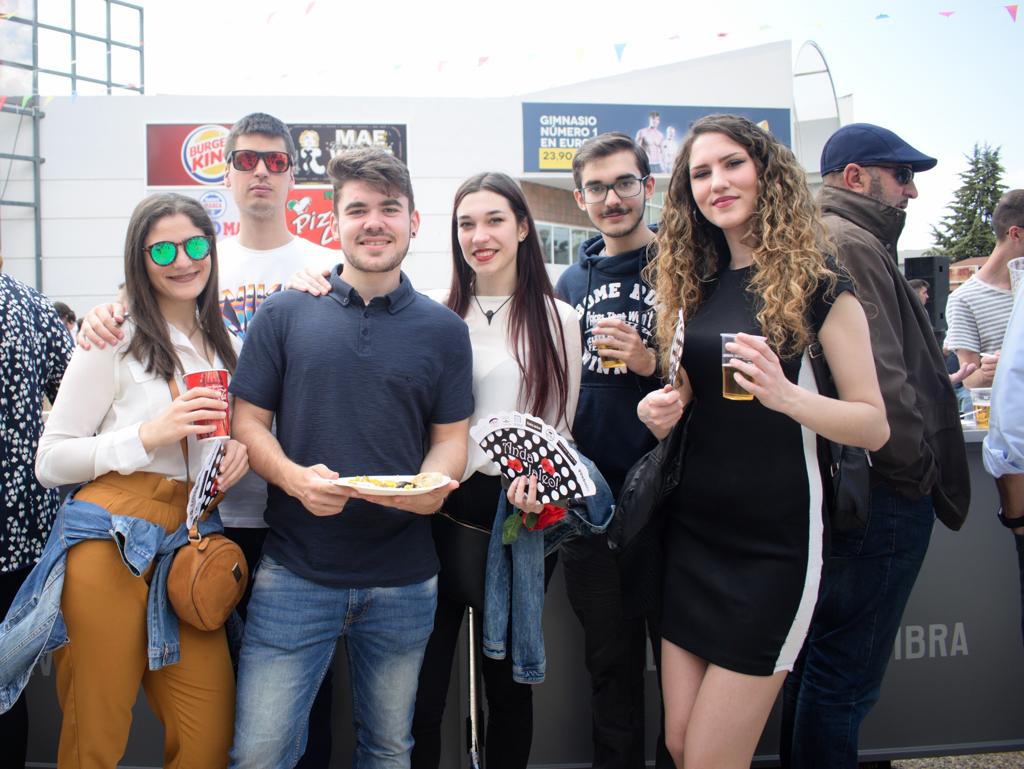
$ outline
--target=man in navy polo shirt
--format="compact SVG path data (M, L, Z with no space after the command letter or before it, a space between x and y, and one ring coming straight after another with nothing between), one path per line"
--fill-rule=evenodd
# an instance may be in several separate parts
M419 669L433 622L438 565L428 520L458 483L415 497L372 497L329 483L340 476L438 472L460 478L466 462L469 418L473 410L471 349L466 324L446 308L415 292L400 267L419 224L407 167L380 149L363 149L340 153L328 166L334 186L335 229L347 261L332 270L327 300L292 290L269 297L251 323L233 382L235 436L248 446L251 466L270 483L266 516L269 532L249 605L239 668L232 767L291 768L303 753L309 709L341 635L347 639L357 741L355 767L408 767L412 745L411 724ZM276 415L277 437L269 430Z

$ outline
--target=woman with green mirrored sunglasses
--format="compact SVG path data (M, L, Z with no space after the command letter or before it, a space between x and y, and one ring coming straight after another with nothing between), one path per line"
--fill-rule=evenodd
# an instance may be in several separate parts
M210 254L212 238L204 235L197 235L180 242L160 241L145 248L154 263L160 266L167 266L173 263L177 256L178 248L181 247L189 258L194 261L200 261L204 259Z
M185 386L185 374L213 370L234 371L240 344L229 335L221 316L214 226L204 208L192 197L162 192L142 200L128 222L124 250L126 318L122 343L104 348L76 348L39 445L36 472L44 486L76 485L72 501L63 508L64 521L83 539L67 549L58 599L69 643L54 652L58 698L64 713L56 763L68 769L115 767L124 754L131 727L131 712L141 683L163 725L166 766L226 769L233 734L234 678L224 629L205 631L150 608L169 605L164 581L137 578L152 562L128 563L109 534L113 519L130 519L123 551L137 554L157 550L152 573L166 573L173 545L187 536L185 525L190 486L200 476L204 458L213 446L224 446L216 482L227 493L248 470L246 448L236 441L200 442L224 416L228 403L217 388ZM216 509L202 523L206 535L220 528ZM6 650L0 633L0 659ZM160 653L148 658L146 648Z

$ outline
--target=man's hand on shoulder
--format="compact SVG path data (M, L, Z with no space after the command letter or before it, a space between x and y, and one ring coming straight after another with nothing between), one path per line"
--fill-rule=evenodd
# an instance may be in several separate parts
M302 291L315 296L327 295L332 288L328 278L332 270L326 269L319 271L307 267L291 277L286 284L286 288Z
M94 307L83 319L81 328L76 338L76 343L85 350L90 350L94 343L98 349L104 349L107 344L115 345L124 338L124 333L121 328L125 318L125 305L116 302Z

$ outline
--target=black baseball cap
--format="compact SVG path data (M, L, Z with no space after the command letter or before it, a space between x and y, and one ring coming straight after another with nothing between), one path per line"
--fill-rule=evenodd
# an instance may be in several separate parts
M937 160L918 151L890 130L869 123L853 123L842 127L830 137L823 148L820 164L821 176L841 170L851 163L863 166L884 165L907 165L916 173L930 170L937 164Z

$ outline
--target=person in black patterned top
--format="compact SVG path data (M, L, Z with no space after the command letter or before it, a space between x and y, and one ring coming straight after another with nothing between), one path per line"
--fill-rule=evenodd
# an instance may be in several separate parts
M37 481L34 470L36 450L42 427L42 395L53 400L73 350L72 338L48 298L0 271L0 459L2 470L0 481L0 616L5 615L17 591L41 553L59 503L59 491L45 489ZM10 711L0 717L0 742L11 767L24 767L27 739L27 710L23 696Z

